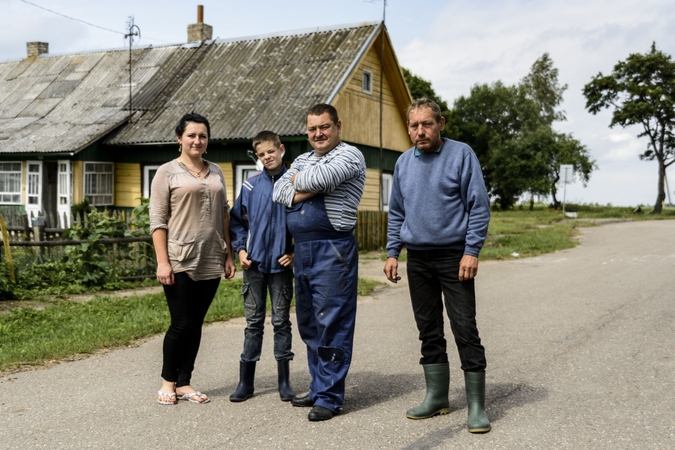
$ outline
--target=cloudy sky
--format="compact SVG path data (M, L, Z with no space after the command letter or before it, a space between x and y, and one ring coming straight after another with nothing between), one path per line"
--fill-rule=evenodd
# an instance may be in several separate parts
M401 65L431 82L437 93L451 104L457 97L468 94L473 84L500 81L515 84L527 74L533 62L545 52L549 53L559 71L560 81L569 85L563 106L569 120L555 126L560 131L572 134L588 147L599 168L585 188L578 182L567 186L567 201L632 206L639 204L651 205L656 198L657 166L655 162L640 161L637 156L646 147L646 140L637 140L638 129L607 128L612 114L607 112L594 116L586 112L582 88L597 72L610 73L615 63L633 53L646 53L654 40L658 48L671 55L675 55L675 6L666 0L572 0L565 2L549 0L467 0L451 1L429 0L388 0L386 23ZM112 31L108 31L60 16L20 0L0 0L0 62L24 58L27 41L48 41L51 54L122 47L125 43L123 36L128 17L133 16L142 33L141 45L173 44L187 41L187 24L196 22L197 3L205 6L205 22L214 27L214 37L227 38L378 20L382 19L382 0L288 0L284 1L178 0L29 0L34 4ZM675 202L675 171L671 169L671 195Z

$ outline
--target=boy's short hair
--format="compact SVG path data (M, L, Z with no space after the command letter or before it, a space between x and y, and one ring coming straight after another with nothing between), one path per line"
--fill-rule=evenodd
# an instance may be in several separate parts
M258 145L264 142L268 142L272 143L275 147L279 148L281 146L281 142L279 137L275 132L265 130L260 132L254 137L252 145L253 145L253 149L257 152Z

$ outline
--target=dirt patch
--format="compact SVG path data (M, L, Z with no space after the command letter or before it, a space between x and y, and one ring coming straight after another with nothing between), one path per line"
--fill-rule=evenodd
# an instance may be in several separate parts
M14 309L21 308L33 308L31 309L41 310L50 305L49 302L29 300L4 300L0 302L0 314L4 313L8 313Z

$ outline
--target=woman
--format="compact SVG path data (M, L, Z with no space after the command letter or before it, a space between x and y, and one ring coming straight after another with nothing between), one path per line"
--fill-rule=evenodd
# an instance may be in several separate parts
M227 279L234 277L235 269L230 244L228 206L223 173L217 165L201 158L206 153L210 132L209 121L202 116L193 113L183 116L175 130L180 154L178 158L163 165L158 169L152 183L150 205L151 231L157 259L157 279L163 286L171 317L171 324L165 336L163 347L162 385L158 393L158 403L171 406L181 399L205 404L211 400L189 384L200 343L203 320L214 297L223 273Z

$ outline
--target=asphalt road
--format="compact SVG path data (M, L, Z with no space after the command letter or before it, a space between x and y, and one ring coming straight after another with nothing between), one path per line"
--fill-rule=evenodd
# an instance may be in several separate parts
M419 403L424 395L423 371L418 363L419 345L408 297L405 273L398 286L390 285L359 301L354 359L348 380L344 413L327 422L308 423L307 410L279 401L269 328L256 380L256 396L241 404L227 401L237 382L244 323L240 320L206 326L193 383L214 399L206 406L183 402L176 406L159 406L155 401L161 361L161 336L141 345L37 371L19 373L0 378L0 449L42 449L269 448L413 449L424 448L501 449L656 449L675 448L675 308L673 275L675 271L675 221L613 224L584 230L580 247L541 257L480 265L478 281L478 324L488 357L488 414L492 421L492 432L475 436L466 431L466 402L459 362L451 342L451 414L417 422L405 418L406 409ZM296 360L291 364L293 386L300 392L309 385L303 343L295 333ZM383 279L381 261L362 263L362 275Z

